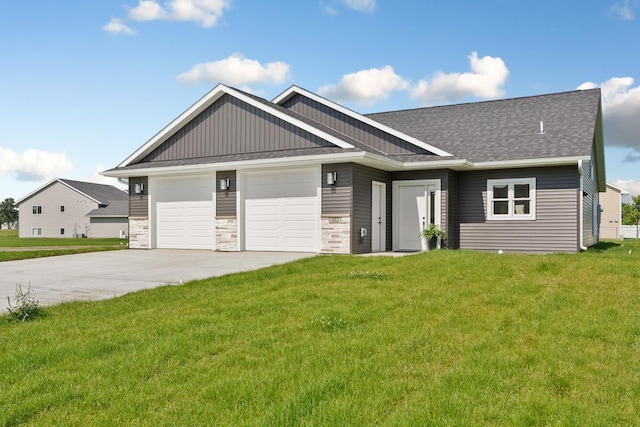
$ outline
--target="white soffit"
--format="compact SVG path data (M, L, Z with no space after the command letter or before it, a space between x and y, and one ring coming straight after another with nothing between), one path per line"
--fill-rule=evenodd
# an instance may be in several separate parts
M354 148L354 146L336 137L318 129L304 122L290 116L250 97L243 93L219 83L218 85L200 99L188 109L161 130L142 146L116 167L124 167L146 155L164 142L190 121L203 111L214 103L225 94L230 95L274 116L279 118L332 143L341 148Z
M300 94L346 115L376 128L406 141L418 147L426 150L440 156L452 156L452 154L417 139L369 118L365 116L329 100L299 87L292 85L292 86L272 100L272 102L280 105L296 94Z

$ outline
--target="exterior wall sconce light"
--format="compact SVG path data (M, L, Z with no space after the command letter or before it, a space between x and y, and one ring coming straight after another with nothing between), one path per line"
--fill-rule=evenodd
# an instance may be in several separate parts
M609 222L612 223L613 221L613 219L611 218L609 218Z
M224 178L226 179L220 179L219 184L220 190L228 190L230 185L230 179L228 178Z
M137 194L142 194L144 191L144 183L136 183L134 186L134 193Z
M327 185L335 185L337 178L337 173L335 172L329 172L326 177L327 181Z

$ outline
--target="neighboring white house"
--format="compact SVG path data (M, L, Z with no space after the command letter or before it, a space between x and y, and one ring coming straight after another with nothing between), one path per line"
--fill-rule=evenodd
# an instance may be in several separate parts
M600 229L600 237L603 239L619 239L621 235L622 217L622 196L629 193L625 190L610 183L606 183L606 192L600 193L601 216Z
M16 202L19 209L19 237L120 237L128 231L128 193L110 185L100 184L56 178Z

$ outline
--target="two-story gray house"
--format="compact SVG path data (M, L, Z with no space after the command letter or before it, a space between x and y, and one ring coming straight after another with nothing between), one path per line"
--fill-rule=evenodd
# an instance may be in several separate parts
M56 178L15 202L19 209L19 237L121 237L128 233L128 194L115 186Z
M550 252L577 252L599 241L598 192L605 188L601 100L599 89L363 115L294 85L271 101L220 84L105 175L129 179L130 248L175 248L232 251L304 251L322 253L362 253L382 251L420 251L426 246L419 232L433 223L446 232L445 246L450 248L541 253Z

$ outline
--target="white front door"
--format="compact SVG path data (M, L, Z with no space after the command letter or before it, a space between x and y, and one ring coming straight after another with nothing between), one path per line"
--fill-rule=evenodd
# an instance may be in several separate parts
M440 180L418 180L416 181L394 181L394 210L395 214L394 235L394 250L403 251L418 251L426 249L425 242L421 235L422 230L432 224L440 225Z
M386 250L385 231L386 227L385 225L386 221L385 214L386 207L385 192L386 185L383 183L373 181L372 184L372 213L371 238L372 252L381 252Z

